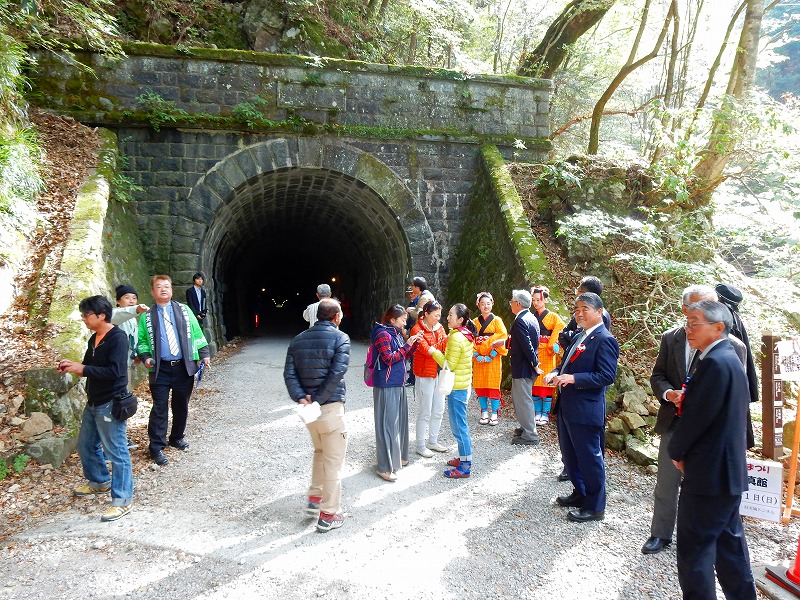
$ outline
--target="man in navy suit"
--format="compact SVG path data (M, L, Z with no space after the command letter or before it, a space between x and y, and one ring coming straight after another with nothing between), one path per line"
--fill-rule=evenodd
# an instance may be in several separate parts
M535 410L532 397L532 385L539 373L538 366L539 323L529 310L532 302L531 294L526 290L513 290L509 308L516 317L511 329L509 349L512 381L512 399L517 419L522 427L515 429L512 445L537 445L539 441L535 420Z
M204 277L203 273L199 272L193 275L193 286L186 290L186 296L187 304L196 317L199 324L203 326L208 307L207 302L206 291L202 288L204 281Z
M603 519L606 501L605 468L603 457L603 445L605 421L605 391L615 379L619 354L619 345L603 324L603 302L595 293L583 293L577 296L574 317L582 331L575 335L560 366L546 376L545 381L559 389L557 406L559 443L564 464L574 489L570 495L557 497L557 504L566 507L577 507L566 514L570 521L583 522Z
M739 509L742 493L748 489L746 457L746 431L750 397L747 376L728 338L732 322L729 310L720 302L702 301L691 305L687 308L686 335L690 347L700 352L694 373L688 377L683 397L679 403L681 417L674 430L668 449L673 464L683 473L677 519L677 563L679 580L685 599L715 600L715 572L727 600L756 600L756 591Z

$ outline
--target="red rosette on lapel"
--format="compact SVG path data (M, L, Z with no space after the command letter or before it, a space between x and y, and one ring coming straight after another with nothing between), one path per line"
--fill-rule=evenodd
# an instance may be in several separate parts
M575 361L581 353L582 353L586 350L585 344L581 343L576 348L574 354L570 358L569 362L571 363Z

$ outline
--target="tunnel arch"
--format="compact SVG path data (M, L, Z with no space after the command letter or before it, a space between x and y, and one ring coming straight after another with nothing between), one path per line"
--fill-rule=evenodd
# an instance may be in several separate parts
M316 138L279 138L250 145L223 158L195 184L187 199L186 212L205 215L206 228L201 238L200 267L208 275L207 290L211 298L213 332L225 341L238 334L269 333L296 333L306 325L301 316L305 306L314 300L317 283L330 283L336 294L349 302L349 317L342 326L353 336L366 337L371 325L390 301L403 301L405 287L412 273L430 274L435 241L414 193L388 166L371 155L342 141Z

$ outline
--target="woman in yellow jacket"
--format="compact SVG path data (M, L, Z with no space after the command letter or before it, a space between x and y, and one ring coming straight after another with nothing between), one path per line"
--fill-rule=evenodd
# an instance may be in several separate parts
M472 448L467 416L467 404L472 378L472 366L473 344L477 331L474 324L470 319L469 309L463 304L454 304L447 315L447 323L450 330L444 354L433 346L428 347L428 352L441 367L447 366L455 375L455 381L452 392L446 397L451 430L458 444L459 457L447 462L452 468L444 471L444 476L450 478L465 478L470 476L472 460Z
M479 424L496 426L498 422L498 412L501 401L500 389L502 370L501 358L508 353L505 345L508 334L505 326L501 318L491 312L494 304L492 295L487 292L480 292L477 296L477 306L480 313L478 317L473 319L477 332L474 344L473 385L479 402L481 413ZM491 417L489 411L489 402L491 402Z

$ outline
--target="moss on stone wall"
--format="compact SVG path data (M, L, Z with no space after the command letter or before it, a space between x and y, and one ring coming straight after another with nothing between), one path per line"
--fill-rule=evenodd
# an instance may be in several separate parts
M535 284L545 284L553 291L554 311L563 315L568 314L557 286L549 269L541 246L533 235L516 189L496 146L483 146L481 150L481 163L471 197L464 229L453 260L451 277L446 294L448 305L462 301L476 314L475 297L479 291L489 291L495 298L495 311L509 327L514 320L508 302L513 289L528 289Z
M112 199L110 193L117 162L117 137L111 131L101 130L103 141L96 172L81 187L72 216L69 235L65 247L58 277L55 286L47 320L58 332L51 344L61 355L79 361L83 356L88 333L82 323L77 308L80 299L97 294L107 295L114 305L114 287L120 283L129 283L135 286L145 302L149 301L148 271L142 256L142 242L132 214L126 205Z

